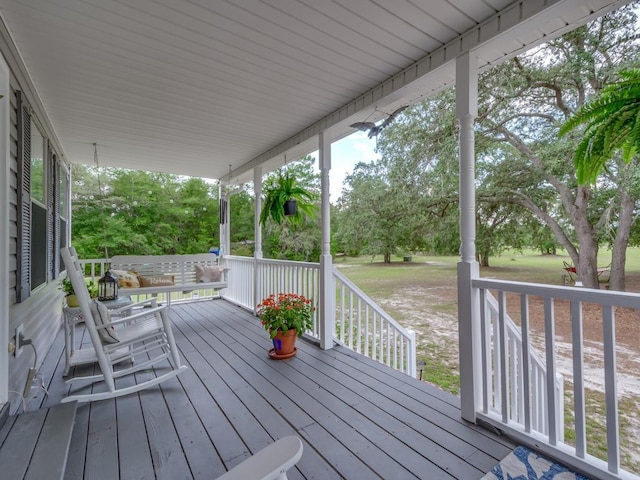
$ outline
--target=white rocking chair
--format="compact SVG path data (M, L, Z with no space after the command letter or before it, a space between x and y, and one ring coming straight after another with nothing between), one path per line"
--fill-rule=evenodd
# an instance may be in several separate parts
M287 480L287 476L286 472L296 464L303 454L303 445L301 441L297 436L292 435L284 437L269 445L244 461L218 478L217 480Z
M73 247L66 247L61 250L67 273L77 296L86 327L92 342L96 360L102 373L98 375L71 378L68 383L84 380L92 382L104 381L108 391L94 393L70 395L61 402L87 402L112 398L140 391L174 377L188 368L181 364L166 307L158 307L155 299L130 305L120 310L138 312L130 315L117 317L109 322L102 322L106 309L101 305L92 303L84 277L84 273ZM131 386L116 389L114 379L149 368L161 362L168 364L170 370L151 379ZM133 361L136 356L140 360L129 367L113 368L127 359ZM121 312L113 311L115 315Z

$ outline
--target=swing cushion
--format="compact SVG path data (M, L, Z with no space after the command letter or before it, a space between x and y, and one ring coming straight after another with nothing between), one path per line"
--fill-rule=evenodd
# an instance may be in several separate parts
M119 339L114 327L111 324L110 314L106 306L102 303L94 299L91 303L91 309L96 326L100 337L103 344L119 343ZM107 326L107 328L98 328L101 326Z
M122 288L139 288L140 284L137 273L123 270L110 270L111 273L117 278L118 282L118 286Z
M224 268L220 266L206 266L196 265L195 268L196 282L201 283L218 282L222 281L223 277Z

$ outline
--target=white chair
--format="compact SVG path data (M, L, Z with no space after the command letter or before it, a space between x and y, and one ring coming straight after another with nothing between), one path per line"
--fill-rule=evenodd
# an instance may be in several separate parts
M230 470L226 473L218 478L218 480L287 480L286 471L294 466L302 456L303 450L303 446L301 440L296 436L286 436L269 445Z
M107 387L107 392L70 395L61 402L77 401L82 402L93 401L116 397L140 391L174 377L188 368L181 364L166 307L158 307L155 299L127 306L122 310L133 309L133 314L115 318L109 321L109 313L104 306L91 300L84 277L84 273L73 247L66 247L61 250L67 274L73 285L94 350L95 360L99 365L102 374L97 375L71 378L68 383L83 380L92 381L104 381ZM114 379L150 368L162 362L170 370L146 381L130 386L116 389ZM137 357L138 361L131 366L116 369L115 365L128 359L132 361ZM110 314L123 313L114 311ZM151 308L137 308L144 306Z

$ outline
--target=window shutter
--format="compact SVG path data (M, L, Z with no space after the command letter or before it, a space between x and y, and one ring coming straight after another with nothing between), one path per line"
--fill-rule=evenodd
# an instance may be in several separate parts
M30 296L30 262L31 240L31 209L30 186L31 160L31 110L22 93L17 91L18 107L18 176L19 180L18 197L18 240L17 263L17 301L22 302Z

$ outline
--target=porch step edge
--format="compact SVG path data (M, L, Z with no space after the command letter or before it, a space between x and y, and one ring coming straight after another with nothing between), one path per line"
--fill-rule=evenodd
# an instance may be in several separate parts
M63 480L70 447L77 406L76 402L72 402L53 406L49 408L18 415L10 419L7 423L11 425L5 440L0 448L0 469L7 478L28 480L53 479Z

